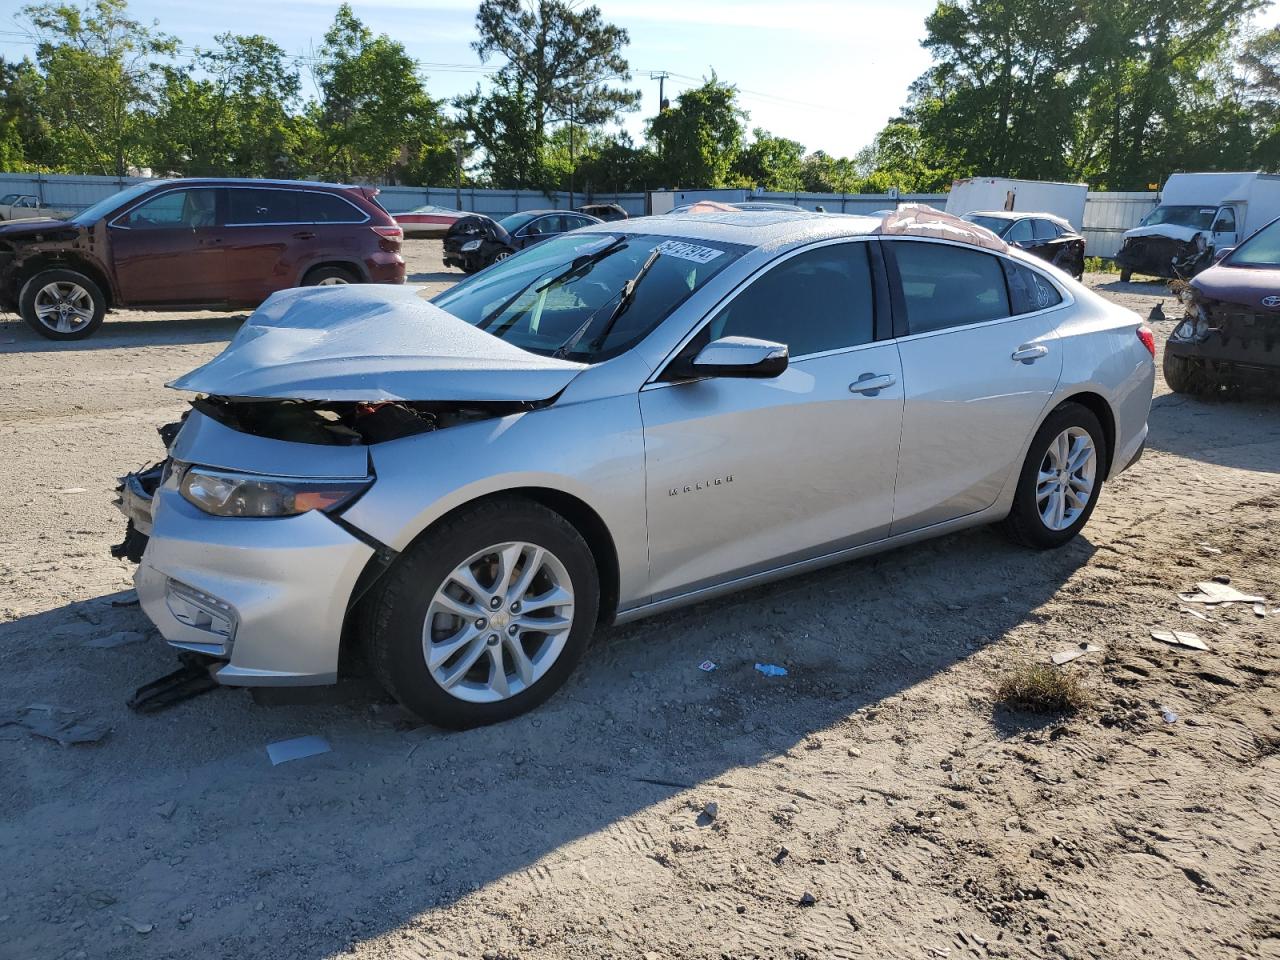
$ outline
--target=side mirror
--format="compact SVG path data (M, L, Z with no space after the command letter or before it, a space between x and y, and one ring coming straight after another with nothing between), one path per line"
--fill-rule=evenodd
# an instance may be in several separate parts
M745 337L729 336L707 343L691 360L677 360L673 365L672 374L681 379L713 377L753 378L765 379L779 376L787 369L789 361L788 347L784 344Z

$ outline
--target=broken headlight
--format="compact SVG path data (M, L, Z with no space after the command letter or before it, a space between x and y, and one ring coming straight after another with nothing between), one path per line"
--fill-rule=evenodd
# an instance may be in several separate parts
M312 510L331 511L350 503L371 485L373 477L317 480L249 475L191 466L181 474L179 489L185 499L206 513L227 517L278 517L298 515Z
M481 246L482 242L480 239L476 239L465 242L461 245L460 250L462 252L472 252L478 250Z
M1207 313L1204 306L1201 304L1196 306L1194 315L1189 315L1183 319L1173 331L1172 338L1176 340L1191 341L1200 341L1208 338L1210 331L1210 325Z

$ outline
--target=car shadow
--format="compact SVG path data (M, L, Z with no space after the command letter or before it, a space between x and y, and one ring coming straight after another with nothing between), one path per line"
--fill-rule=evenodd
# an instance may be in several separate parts
M177 311L148 314L146 319L115 319L109 314L101 327L85 340L55 341L39 335L20 319L10 319L0 322L0 353L38 353L107 350L153 346L212 343L229 341L249 314L244 311L226 314L204 313L194 316Z
M420 271L406 275L406 283L417 284L457 283L467 276L460 270L444 268L434 271Z
M1148 449L1161 451L1200 461L1245 469L1273 472L1275 459L1274 451L1266 449L1269 443L1280 443L1280 399L1249 395L1224 395L1220 397L1206 398L1186 394L1166 393L1153 398L1149 420ZM1211 434L1205 430L1202 418L1211 417L1215 426Z
M1083 537L1056 551L1031 554L985 528L866 558L603 632L562 691L531 713L499 725L459 733L416 725L382 698L369 702L367 680L346 681L327 702L261 707L243 690L219 690L153 716L131 714L123 702L135 687L173 668L173 654L155 638L112 649L86 649L89 633L150 628L136 607L112 607L108 596L0 624L0 650L8 666L0 681L0 702L12 699L17 677L46 704L70 708L112 727L102 743L68 748L28 737L0 736L0 760L13 778L37 777L44 789L20 784L0 828L10 878L14 952L58 957L84 940L71 924L40 922L58 911L46 891L55 887L119 902L118 911L155 928L110 956L226 955L273 958L283 949L277 936L259 935L263 924L288 933L290 957L330 957L356 942L408 927L427 910L452 905L472 891L512 873L549 874L558 851L585 835L607 833L621 862L661 870L668 839L636 830L626 819L693 786L713 797L730 788L734 769L778 761L794 748L821 749L824 734L860 715L912 697L914 687L1027 623L1096 549ZM332 752L273 768L264 745L307 734L324 735ZM891 772L866 774L870 789L893 791ZM68 676L80 676L75 703L58 698ZM755 664L781 665L786 676L766 677ZM210 902L205 892L232 889L238 895ZM830 746L832 766L852 762Z

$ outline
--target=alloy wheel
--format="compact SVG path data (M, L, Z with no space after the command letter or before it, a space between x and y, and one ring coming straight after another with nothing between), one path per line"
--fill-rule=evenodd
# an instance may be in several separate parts
M469 702L489 703L508 699L530 688L551 668L562 652L574 622L574 593L565 565L552 552L529 542L508 542L486 547L457 566L436 591L426 613L422 642L425 661L433 679L450 695Z
M71 281L53 281L42 287L35 296L33 306L38 321L47 328L60 334L73 334L82 330L93 321L95 306L91 295L83 286Z
M329 276L319 281L314 285L319 286L344 285L348 285L349 281L344 278L337 276Z
M1092 436L1084 429L1072 426L1061 432L1050 444L1041 462L1037 478L1036 501L1041 520L1049 530L1059 531L1069 528L1086 509L1095 487L1097 454Z

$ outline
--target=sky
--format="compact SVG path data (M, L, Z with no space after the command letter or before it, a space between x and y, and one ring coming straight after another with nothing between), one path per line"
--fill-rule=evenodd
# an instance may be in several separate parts
M645 119L657 112L659 84L649 73L667 70L666 95L671 100L713 72L739 88L740 104L751 114L748 123L836 156L850 156L866 145L904 103L910 83L929 66L929 55L920 45L926 17L937 0L595 0L606 20L625 28L631 37L625 53L632 67L632 88L642 91L642 109L625 117L624 126L640 142ZM471 90L490 73L473 52L476 0L351 0L356 14L376 33L386 33L402 43L421 66L429 94L441 99ZM318 48L338 6L337 0L130 0L130 10L139 20L158 20L161 29L179 37L185 47L213 47L216 33L265 34L291 54L308 55ZM13 34L19 28L0 13L0 55L13 56L32 50ZM1274 3L1259 21L1268 26L1280 21L1280 11ZM16 10L19 3L4 0L0 7ZM304 89L314 92L308 77Z

